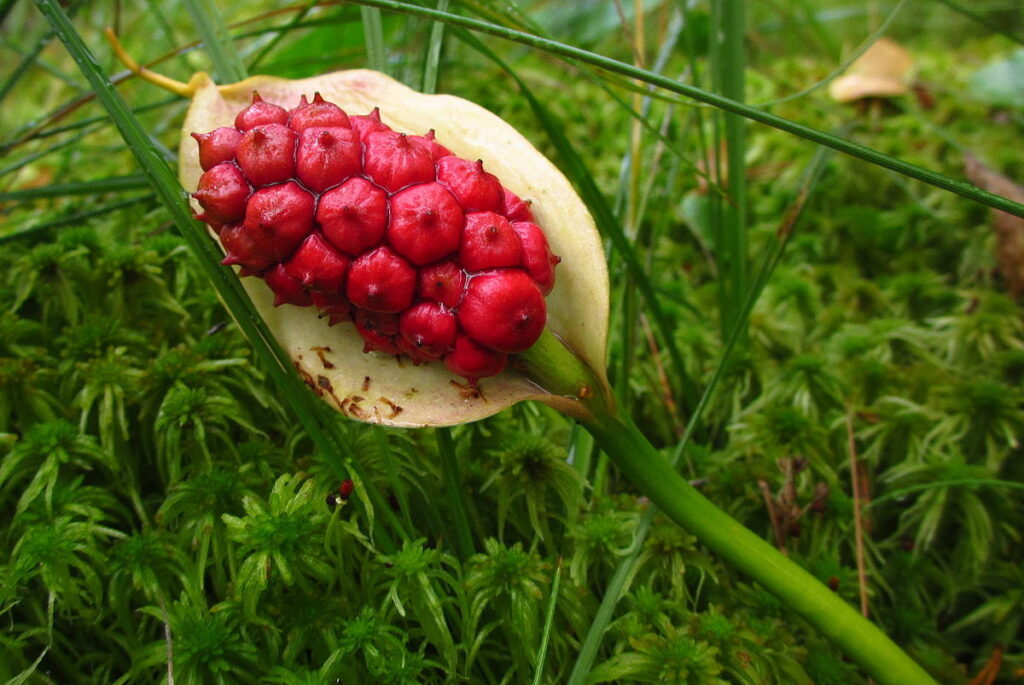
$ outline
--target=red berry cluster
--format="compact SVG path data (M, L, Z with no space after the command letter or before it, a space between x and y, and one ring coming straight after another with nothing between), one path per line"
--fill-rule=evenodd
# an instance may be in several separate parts
M442 359L451 371L472 381L502 372L509 354L525 350L539 338L546 321L545 295L552 290L558 257L553 255L526 202L508 190L481 163L458 158L435 140L432 131L423 136L401 134L381 122L378 111L350 116L318 94L289 111L253 95L253 102L237 115L234 128L222 127L208 133L195 133L203 173L193 196L205 210L198 216L216 231L227 254L224 263L240 265L242 276L260 276L276 294L275 305L315 306L333 324L352 321L365 342L364 350L408 355L416 364Z

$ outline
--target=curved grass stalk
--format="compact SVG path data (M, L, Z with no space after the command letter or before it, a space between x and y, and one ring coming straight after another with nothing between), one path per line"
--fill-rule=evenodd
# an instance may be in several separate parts
M986 206L1024 218L1024 205L958 180L891 156L873 149L716 94L593 52L574 47L560 42L475 19L392 0L354 0L358 3L431 19L527 45L567 59L583 62L688 97L835 150L961 196Z

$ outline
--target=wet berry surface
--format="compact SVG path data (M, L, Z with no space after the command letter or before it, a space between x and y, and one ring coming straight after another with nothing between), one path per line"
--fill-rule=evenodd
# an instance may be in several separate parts
M216 231L227 254L223 263L241 266L241 275L260 277L275 294L275 306L315 307L330 325L352 325L364 341L364 351L408 356L416 364L439 361L471 382L503 371L509 355L528 349L542 333L546 320L545 295L553 289L557 262L527 203L509 191L480 162L456 157L433 134L407 135L388 128L377 112L350 115L317 94L290 110L254 95L252 104L238 114L234 126L194 133L204 171L194 197L204 209L198 216Z

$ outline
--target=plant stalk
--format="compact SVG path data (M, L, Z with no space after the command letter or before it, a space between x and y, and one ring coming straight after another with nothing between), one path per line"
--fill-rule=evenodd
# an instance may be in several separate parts
M692 534L727 562L773 593L789 608L806 620L859 664L880 683L895 685L935 684L931 677L876 626L805 570L709 501L676 472L627 416L596 415L584 424L600 445L632 483L672 520Z
M546 403L576 418L594 437L598 444L640 492L647 496L668 518L692 534L725 561L768 590L854 660L879 683L890 685L936 685L932 677L876 626L816 578L704 497L658 452L627 416L623 416L616 407L610 390L598 374L547 329L534 346L518 356L518 366L552 395Z

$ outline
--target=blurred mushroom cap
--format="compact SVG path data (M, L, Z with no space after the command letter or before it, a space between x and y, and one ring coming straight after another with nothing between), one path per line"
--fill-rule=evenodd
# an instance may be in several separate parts
M913 60L909 52L901 46L886 38L880 38L874 43L856 60L849 67L846 74L833 81L829 87L830 96L838 102L850 102L871 97L890 97L903 94L908 91L907 78L913 66Z

